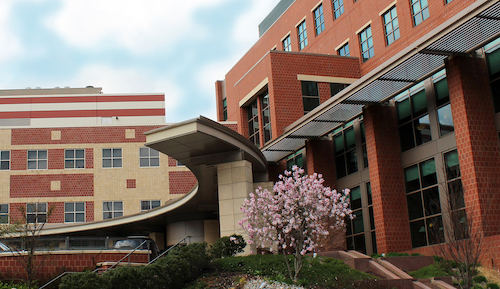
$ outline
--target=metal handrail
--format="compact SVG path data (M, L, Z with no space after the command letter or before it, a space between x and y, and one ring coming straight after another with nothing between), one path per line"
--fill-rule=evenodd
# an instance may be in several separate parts
M118 265L119 263L128 257L133 253L145 243L149 241L150 240L145 240L131 252L118 261L112 266L106 269L107 270L102 270L101 268L97 268L91 272L96 273L100 270L105 272L104 273ZM147 266L153 263L158 259L166 254L171 250L176 247L182 242L188 238L189 238L193 237L188 235L182 239L168 249L163 252L155 258L146 264L145 266ZM66 275L71 274L80 273L82 272L64 272L59 275L47 283L40 287L38 289L42 289L59 279Z
M64 272L62 273L55 278L50 281L42 286L38 288L41 289L42 289L54 282L60 278L66 275L71 274L80 273L82 272Z
M146 240L144 241L130 252L118 261L113 265L105 270L104 272L106 272L111 269L118 265L120 263L125 259L135 252L138 248L142 247L145 243L149 242L149 240Z
M158 259L167 253L172 249L179 245L181 242L188 238L190 238L192 237L188 235L186 236L175 244L165 251L152 260L146 264L146 266L151 264L155 262Z

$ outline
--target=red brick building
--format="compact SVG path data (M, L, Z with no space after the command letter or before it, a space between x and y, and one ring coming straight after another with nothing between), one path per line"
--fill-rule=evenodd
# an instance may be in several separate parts
M498 0L323 0L282 0L259 25L260 38L226 75L224 80L216 82L217 113L219 121L234 121L238 123L238 132L259 147L268 161L269 178L273 180L280 171L295 164L324 175L328 184L334 187L351 189L351 206L357 217L347 225L346 247L370 254L395 251L432 252L432 246L447 241L444 232L448 230L453 216L472 217L474 230L482 230L493 250L491 257L496 265L500 267L500 138L500 4Z

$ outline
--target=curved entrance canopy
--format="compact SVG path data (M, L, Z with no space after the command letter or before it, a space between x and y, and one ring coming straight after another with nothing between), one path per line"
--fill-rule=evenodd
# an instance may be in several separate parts
M222 125L207 118L201 117L151 131L146 133L147 139L146 145L174 158L188 167L198 180L198 184L192 191L181 198L171 200L161 207L148 211L113 219L86 223L75 225L58 226L44 229L42 235L77 234L132 234L164 231L165 225L172 222L218 218L217 169L216 165L226 163L245 160L252 164L253 180L258 181L267 181L267 163L264 156L254 144L236 132Z

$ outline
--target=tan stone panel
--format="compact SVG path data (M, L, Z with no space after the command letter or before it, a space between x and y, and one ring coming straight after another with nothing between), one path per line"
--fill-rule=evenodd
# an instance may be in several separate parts
M130 139L132 139L136 137L135 133L135 129L126 129L125 132L125 138Z
M218 188L218 198L219 200L223 200L232 199L233 197L233 185L229 184L224 184L226 185L219 185Z
M61 190L61 181L51 181L51 190L53 191L57 191Z
M10 149L11 139L11 130L9 129L0 129L0 148L5 150Z
M241 183L237 183L233 184L233 190L232 192L233 198L247 198L249 193L252 192L253 192L253 186L251 183L243 182L239 182Z
M231 198L230 200L219 200L219 215L222 216L229 215L233 215L234 213L234 202Z
M218 169L217 173L218 177L218 185L231 184L232 182L232 169Z
M234 232L234 222L235 218L234 215L228 215L224 216L221 216L219 217L220 223L221 236L223 236L222 233L223 232ZM231 235L233 233L229 234Z
M61 131L51 131L51 140L61 140Z

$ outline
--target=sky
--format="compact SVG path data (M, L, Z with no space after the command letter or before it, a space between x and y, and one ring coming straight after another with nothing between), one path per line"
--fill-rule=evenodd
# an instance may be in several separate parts
M166 123L178 122L202 115L216 120L215 95L215 81L224 79L225 75L258 39L258 25L280 0L54 0L0 0L0 89L9 89L94 86L103 88L103 93L165 93Z

